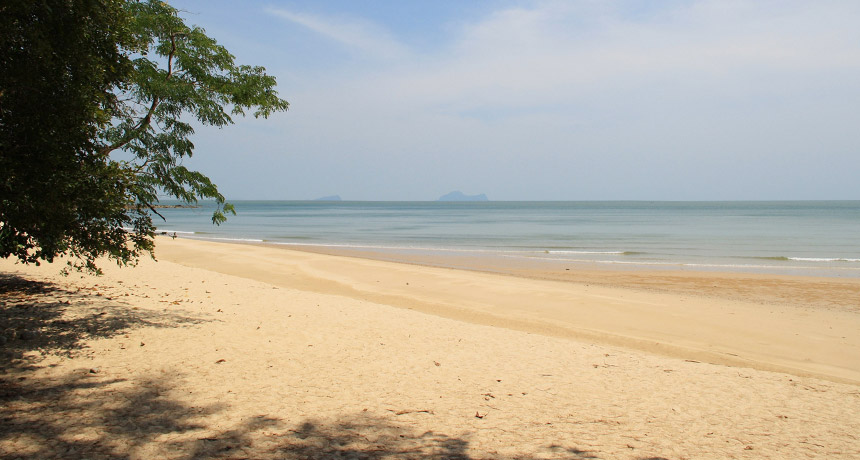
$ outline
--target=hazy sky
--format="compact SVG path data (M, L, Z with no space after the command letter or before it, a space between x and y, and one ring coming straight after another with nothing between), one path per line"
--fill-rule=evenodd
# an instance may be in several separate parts
M551 1L243 1L173 0L189 23L202 26L244 64L263 65L278 79L280 94L292 103L289 111L264 120L244 119L225 129L197 129L195 157L187 164L209 175L229 199L309 199L335 194L353 200L432 200L452 190L487 194L491 200L603 200L860 199L860 0Z

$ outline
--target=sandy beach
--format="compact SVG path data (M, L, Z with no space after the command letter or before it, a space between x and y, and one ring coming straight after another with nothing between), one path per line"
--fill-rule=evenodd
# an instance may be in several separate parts
M859 280L743 274L583 271L489 273L313 253L270 247L158 238L157 261L145 260L135 269L103 265L105 276L59 276L60 264L32 267L0 259L0 322L3 337L0 382L0 458L385 458L662 459L859 458L860 450L860 290Z

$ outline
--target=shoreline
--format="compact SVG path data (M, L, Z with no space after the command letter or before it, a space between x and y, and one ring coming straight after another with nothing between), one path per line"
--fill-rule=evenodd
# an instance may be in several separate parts
M854 384L860 383L860 337L855 336L860 327L857 302L860 280L737 274L726 275L619 272L564 272L565 279L507 274L375 260L347 254L332 255L269 245L214 242L189 239L169 240L161 238L157 257L180 264L270 283L277 286L359 299L471 323L619 346L664 356L813 377ZM587 276L574 282L568 277ZM710 291L698 292L708 286Z
M615 260L581 259L519 255L511 254L550 254L550 250L500 249L484 249L382 246L342 244L314 244L250 238L200 236L197 232L164 230L156 233L162 235L175 234L179 237L192 240L267 246L334 255L345 255L371 259L405 263L419 263L425 265L454 268L487 270L487 266L504 267L530 267L536 269L571 267L581 270L620 272L629 271L662 273L667 272L765 275L816 278L860 280L860 267L852 267L859 259L810 259L806 262L785 257L750 257L764 261L802 264L784 266L779 265L737 264L716 263L715 259L726 259L724 256L696 261L686 260L651 262L631 260ZM605 254L615 256L627 256L622 252L606 252ZM803 264L827 262L827 266ZM585 251L583 255L603 253Z
M458 262L476 256L501 264L558 266L565 264L587 269L764 273L835 278L860 278L860 250L854 237L859 202L592 202L494 202L461 206L435 202L345 202L338 204L284 201L248 201L240 205L243 216L214 229L205 212L170 211L160 230L182 230L185 237L219 241L258 243L308 248L320 252L367 253L359 256L408 262L416 258L433 258L467 268Z
M612 267L585 263L558 263L548 264L543 261L529 261L476 256L462 257L408 254L301 245L282 245L266 242L225 242L227 244L244 244L274 249L370 260L427 267L459 270L529 279L559 281L581 285L593 285L698 296L703 297L750 301L766 304L789 304L822 308L834 308L860 312L860 278L798 275L763 272L708 270L651 269L633 265Z

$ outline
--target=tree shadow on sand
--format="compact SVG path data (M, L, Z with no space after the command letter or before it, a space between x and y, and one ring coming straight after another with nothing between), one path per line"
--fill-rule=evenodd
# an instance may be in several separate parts
M132 305L119 299L92 292L66 289L52 283L29 280L16 275L0 273L0 356L0 366L23 366L20 360L26 358L31 364L38 360L31 351L40 354L57 354L69 356L85 348L84 344L86 340L112 337L138 327L181 327L200 323L208 320L170 312L155 312L137 309Z
M40 373L39 353L65 354L85 351L85 340L115 336L142 327L182 327L208 320L170 312L137 311L132 305L91 292L69 291L49 283L29 281L14 275L0 274L0 331L5 340L0 346L4 353L0 360L0 459L82 458L95 459L135 458L222 459L382 459L467 460L480 458L513 459L561 459L580 460L601 458L598 453L567 446L549 445L537 452L506 456L490 452L475 454L466 438L429 431L421 432L368 412L345 414L335 419L307 419L298 423L285 421L286 414L237 415L225 404L192 405L184 399L187 389L179 387L172 377L162 374L147 380L128 380L85 368L64 372Z
M478 458L519 459L552 458L578 460L601 458L591 452L558 446L548 446L540 452L511 456L489 453L473 456L469 455L469 442L465 439L434 432L416 432L384 418L362 413L347 415L335 420L308 420L292 426L277 417L266 415L251 416L233 424L215 423L210 420L228 409L220 404L198 407L190 406L170 396L177 389L168 381L130 382L77 371L60 378L45 380L33 378L0 381L0 458L78 458L101 459L125 458L240 459L343 459L380 460L384 459L469 460Z
M592 452L550 444L537 453L526 453L510 456L488 453L474 457L469 455L469 442L465 439L431 431L419 433L397 425L386 419L360 413L331 422L306 421L296 428L288 430L292 434L284 438L284 443L276 448L274 458L296 459L319 458L342 458L372 460L392 459L469 460L476 458L520 459L551 458L579 460L599 458Z

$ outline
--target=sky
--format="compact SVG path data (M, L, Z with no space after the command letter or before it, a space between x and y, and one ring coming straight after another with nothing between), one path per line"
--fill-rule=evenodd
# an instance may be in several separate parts
M860 199L860 2L853 0L751 0L387 1L280 1L172 0L188 23L201 26L243 64L261 65L277 78L279 94L290 102L290 109L266 119L244 118L223 129L197 127L194 157L184 164L209 175L228 199L310 199L337 194L345 200L433 200L453 190L486 195L492 200L743 200Z

